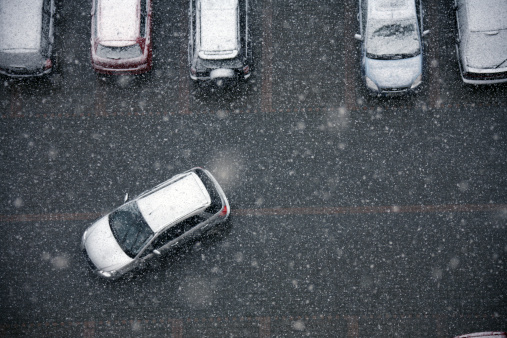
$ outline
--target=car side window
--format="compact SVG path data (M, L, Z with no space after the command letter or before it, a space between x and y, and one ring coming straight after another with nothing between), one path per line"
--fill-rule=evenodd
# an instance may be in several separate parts
M184 220L172 226L159 235L153 242L152 245L153 249L159 249L173 240L181 236L205 220L206 218L200 215L195 215Z
M50 1L47 0L43 2L42 14L41 41L41 54L44 56L48 56L49 52L50 38L50 22L51 18Z
M367 0L363 0L361 3L362 11L361 20L362 18L362 26L363 32L360 33L362 34L366 34L366 30L367 14L367 8L368 2Z
M147 1L149 0L141 0L140 3L141 10L140 11L140 35L141 37L145 37L146 33L147 12Z

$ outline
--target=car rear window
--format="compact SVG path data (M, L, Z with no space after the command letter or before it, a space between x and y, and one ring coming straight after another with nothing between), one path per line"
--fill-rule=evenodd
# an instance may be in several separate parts
M112 59L128 59L138 57L143 55L142 49L138 43L132 45L119 47L106 46L99 44L97 48L97 54L101 57Z
M205 211L213 214L219 212L223 207L221 198L219 193L216 188L214 183L208 175L201 169L196 169L195 172L201 180L206 188L211 198L211 204Z

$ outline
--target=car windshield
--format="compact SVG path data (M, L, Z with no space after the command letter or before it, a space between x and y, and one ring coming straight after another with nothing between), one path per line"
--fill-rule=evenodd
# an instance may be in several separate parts
M139 44L135 43L136 44L126 46L116 47L110 46L106 46L99 44L97 48L97 54L101 57L112 59L129 59L141 56L143 55L141 48Z
M113 234L123 251L133 259L139 253L146 243L153 237L154 233L144 219L135 202L124 205L109 215L109 223Z
M379 21L375 20L370 22L367 29L366 36L366 49L367 57L375 59L385 59L383 60L408 58L420 54L420 39L416 23L412 20L408 20L395 22L387 21Z

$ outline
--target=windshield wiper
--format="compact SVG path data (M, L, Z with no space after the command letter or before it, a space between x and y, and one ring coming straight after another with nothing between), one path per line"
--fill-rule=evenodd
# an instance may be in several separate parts
M507 59L506 59L500 63L496 66L495 65L494 69L498 69L500 66L506 62L507 62Z

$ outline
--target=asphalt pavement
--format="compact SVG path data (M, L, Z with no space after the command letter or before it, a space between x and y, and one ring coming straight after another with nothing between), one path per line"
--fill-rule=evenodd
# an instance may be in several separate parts
M452 16L447 1L429 0L426 81L421 92L409 97L386 99L368 96L359 74L354 0L342 5L330 0L314 5L299 1L272 2L254 1L255 70L250 81L225 90L191 84L186 67L186 2L154 2L154 72L141 77L106 77L94 75L89 62L89 8L75 2L60 3L61 68L49 79L23 81L3 79L0 91L0 223L3 228L0 249L0 336L35 336L304 337L450 337L472 331L507 330L507 241L507 86L469 87L462 85L454 53ZM231 223L218 235L192 244L115 283L103 282L88 271L79 246L82 233L93 221L122 203L125 192L135 195L193 166L202 166L213 172L232 204Z

